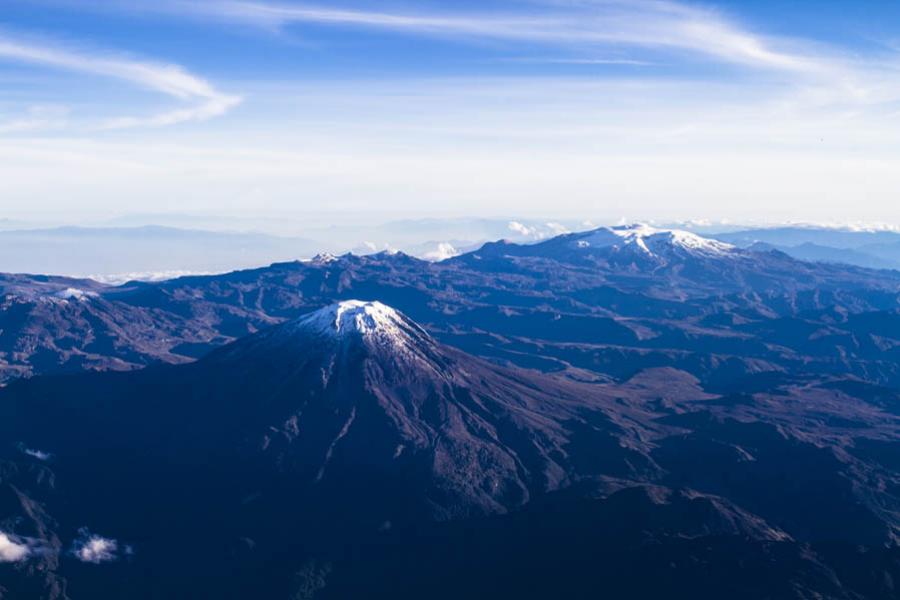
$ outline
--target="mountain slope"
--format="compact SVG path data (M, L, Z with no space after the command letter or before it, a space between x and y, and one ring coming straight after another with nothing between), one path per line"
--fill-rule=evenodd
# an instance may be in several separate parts
M254 470L291 473L291 485L346 490L363 487L360 478L370 481L375 473L399 487L368 492L372 504L383 493L385 507L400 494L413 500L377 518L399 521L412 514L434 518L502 511L524 504L530 497L568 484L577 472L569 453L574 429L585 443L610 444L610 454L603 459L610 471L628 477L652 468L642 454L612 444L613 436L629 438L637 432L625 432L605 413L614 400L596 387L492 365L440 344L409 319L379 303L342 302L227 346L194 364L103 376L41 380L11 386L4 411L6 435L58 457L58 466L95 452L142 455L142 460L175 457L183 464L200 464L211 447L219 457ZM615 419L637 409L619 408Z
M48 582L71 581L79 597L101 597L117 586L130 596L143 568L158 581L144 588L147 594L208 593L219 586L197 588L205 574L220 573L223 564L250 564L284 577L283 555L299 564L307 556L385 528L408 528L419 523L507 512L549 491L570 485L581 473L639 477L653 472L652 463L638 447L635 426L625 430L618 421L641 409L624 406L612 411L616 399L599 388L499 367L441 345L405 316L379 303L342 302L232 344L191 365L152 367L140 372L96 374L19 381L0 392L0 437L3 457L17 469L39 464L53 480L52 486L1 481L48 511L46 532L20 529L21 510L5 532L53 549ZM87 569L61 550L84 526L110 537L122 548L134 544L136 554L110 576ZM257 589L259 578L246 573L233 576ZM595 465L586 460L585 448L602 455ZM248 556L243 540L256 549ZM36 553L21 564L32 566Z
M470 512L494 512L525 503L532 493L560 487L571 475L564 448L567 434L563 422L593 408L563 382L535 382L527 373L506 371L441 345L408 318L382 304L346 300L213 353L199 366L207 370L245 373L259 386L260 375L287 386L306 387L302 404L281 392L269 401L265 434L258 443L266 456L282 465L290 465L315 482L343 476L348 469L405 470L424 473L425 502L437 517Z
M10 500L2 532L35 551L11 566L18 579L6 578L0 564L0 585L49 589L41 597L284 597L309 581L330 577L322 563L344 565L333 576L350 585L382 545L416 548L419 534L439 522L474 528L483 518L510 514L511 520L497 522L502 531L527 532L572 507L587 517L601 540L609 533L633 539L633 531L646 531L633 551L639 555L663 540L655 570L685 549L677 538L705 540L729 551L765 562L767 544L782 544L794 560L789 575L837 576L803 550L803 545L838 536L840 543L874 548L897 540L900 479L893 460L900 425L898 394L849 380L799 382L790 378L739 382L739 391L721 396L704 393L690 376L670 369L649 369L623 383L597 383L586 372L556 376L495 365L439 343L402 313L376 302L343 301L232 343L189 365L157 366L135 372L39 377L0 389L0 493ZM89 534L110 551L110 564L97 568L72 549ZM602 523L630 518L628 533L610 531ZM691 556L702 557L705 541L691 547Z

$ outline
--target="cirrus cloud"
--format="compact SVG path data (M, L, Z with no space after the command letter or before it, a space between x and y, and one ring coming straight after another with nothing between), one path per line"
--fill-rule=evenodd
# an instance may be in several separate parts
M596 57L596 51L609 47L684 52L739 65L813 74L835 74L834 56L811 48L802 41L763 35L742 25L723 12L708 6L670 0L532 0L528 2L512 2L505 10L404 9L393 7L359 7L359 3L322 3L286 0L127 0L77 0L78 9L146 14L155 13L176 18L235 24L275 31L292 26L318 26L336 28L381 30L401 35L411 35L463 42L497 41L576 53L578 56L550 57L549 61L571 61L589 64L609 62L644 65L646 61L625 57ZM75 5L74 0L40 0L54 4Z
M168 10L182 15L201 14L210 18L233 21L270 28L302 24L380 29L409 34L473 40L485 39L534 44L586 53L608 46L684 51L735 64L799 72L823 73L831 70L833 66L820 58L797 50L785 41L758 35L736 24L715 10L666 0L597 0L558 2L546 1L533 3L537 8L513 13L448 11L438 12L373 10L288 2L268 2L264 0L213 0L201 3L187 3L180 0L166 0L156 4L156 10Z
M0 60L36 65L84 74L116 79L184 102L187 106L144 116L123 116L110 118L100 123L100 128L111 129L134 127L158 127L192 121L205 120L223 115L242 102L241 97L221 92L209 82L178 65L139 60L103 53L91 52L41 41L17 39L0 31Z

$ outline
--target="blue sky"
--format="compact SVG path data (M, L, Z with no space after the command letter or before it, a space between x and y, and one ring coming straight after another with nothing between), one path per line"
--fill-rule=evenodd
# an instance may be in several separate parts
M4 0L0 18L0 205L11 218L83 222L141 213L193 213L251 217L264 214L295 221L465 215L593 219L701 219L747 221L874 222L900 224L898 152L900 148L900 2L673 2L666 0L345 1L316 3L287 0Z

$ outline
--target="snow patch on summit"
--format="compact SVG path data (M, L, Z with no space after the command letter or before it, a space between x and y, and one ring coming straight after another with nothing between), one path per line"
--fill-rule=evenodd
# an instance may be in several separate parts
M336 337L340 337L356 332L366 337L377 335L401 339L405 337L403 318L397 311L379 302L368 302L356 300L349 300L334 304L314 312L298 320L297 327Z
M578 248L619 246L634 249L649 256L655 256L677 248L694 254L713 255L724 255L737 249L733 245L703 237L687 231L668 229L657 229L644 223L625 226L620 226L595 230L580 238L577 242Z
M333 263L338 261L339 257L333 254L325 252L326 253L320 253L316 255L311 259L307 262L317 265L325 265Z

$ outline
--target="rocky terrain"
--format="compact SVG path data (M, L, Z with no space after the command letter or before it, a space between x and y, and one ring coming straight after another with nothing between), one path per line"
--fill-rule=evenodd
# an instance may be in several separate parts
M329 257L221 275L113 287L48 277L7 276L2 339L8 384L0 391L0 564L0 596L12 598L238 598L253 594L274 598L616 596L706 598L895 598L900 567L900 395L897 366L899 274L853 267L804 263L778 252L745 250L680 232L634 227L568 235L527 247L500 242L437 264L399 254Z

